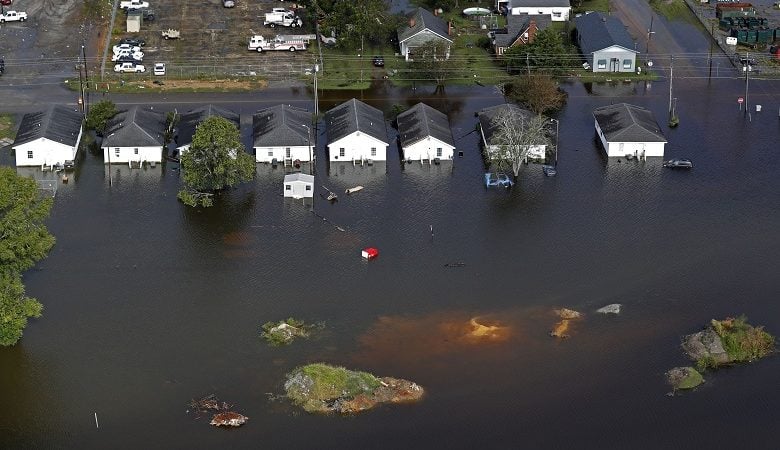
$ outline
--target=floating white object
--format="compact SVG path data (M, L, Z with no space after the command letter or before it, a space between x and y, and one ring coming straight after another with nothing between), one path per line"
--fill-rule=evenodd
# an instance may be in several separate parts
M621 304L610 304L598 309L597 310L596 312L604 314L619 314L621 309Z

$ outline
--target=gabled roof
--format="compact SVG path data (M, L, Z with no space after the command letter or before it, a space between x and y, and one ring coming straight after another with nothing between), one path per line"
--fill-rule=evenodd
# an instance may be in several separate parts
M240 129L240 116L234 112L211 105L207 105L202 107L194 109L182 115L178 125L178 131L177 146L191 145L197 126L205 120L211 117L216 116L224 118L233 123Z
M601 130L608 141L633 142L667 142L652 112L644 108L626 103L617 104L601 107L594 110L593 114Z
M435 16L430 12L423 8L418 8L406 17L410 20L404 25L398 28L398 38L400 43L408 39L426 29L445 39L450 42L454 41L449 36L447 24L441 19Z
M578 39L583 55L588 55L594 52L616 45L633 52L638 53L634 48L634 41L627 31L622 22L617 18L613 16L608 16L598 12L593 12L574 18L579 38Z
M22 120L15 140L12 146L16 146L42 138L70 146L75 146L82 127L83 116L79 111L60 105L54 105L46 111L25 114Z
M288 174L284 176L283 183L293 182L297 182L314 183L314 177L315 176L301 173L294 173L292 174Z
M400 138L402 147L406 147L422 140L430 136L454 147L455 145L447 115L423 103L419 103L406 111L398 115L397 119Z
M164 142L165 118L162 114L135 106L128 110L119 112L109 123L101 147L147 147L162 146Z
M355 132L360 131L385 143L389 143L383 115L381 111L353 98L333 108L326 113L325 118L327 129L328 142L331 143Z
M282 104L260 110L253 116L253 147L281 147L308 146L312 139L312 114L306 110Z
M530 111L523 108L515 104L502 104L496 106L485 108L478 112L478 119L486 142L489 143L492 141L493 134L497 131L497 127L493 123L495 117L504 112L510 110L515 111L529 119L533 118L534 114Z
M519 14L515 15L506 15L507 21L506 33L495 33L494 44L499 47L509 47L517 40L521 33L525 32L529 27L532 20L534 20L539 31L548 28L552 22L551 16L546 14L540 15Z
M571 7L570 0L510 0L511 7Z

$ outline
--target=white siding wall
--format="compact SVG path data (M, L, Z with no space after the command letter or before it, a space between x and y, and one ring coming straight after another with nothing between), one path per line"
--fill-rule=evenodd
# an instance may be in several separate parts
M552 21L568 21L571 9L570 7L514 7L510 9L512 15L526 14L533 15L550 15Z
M455 147L451 146L432 137L428 137L403 149L404 159L418 160L422 159L429 160L436 158L443 160L452 160ZM441 149L441 155L438 154L437 149Z
M546 145L532 146L526 156L530 159L546 159ZM492 145L488 145L484 133L480 125L480 132L482 136L483 143L485 151L489 154L498 150L498 146Z
M355 132L343 138L333 142L328 145L330 155L328 160L342 162L350 162L354 160L369 159L376 161L386 161L387 147L388 144L377 139L360 132ZM376 148L376 155L371 155L371 148ZM343 156L341 154L341 149L345 150Z
M162 146L157 146L153 147L103 147L104 163L119 164L128 164L130 161L161 162L162 158Z
M285 197L304 198L313 198L314 189L312 184L301 181L293 181L284 183L284 188L283 192ZM310 189L306 190L307 185Z
M67 160L74 160L78 146L78 140L75 148L44 138L41 138L15 147L16 166L39 166L44 165L49 166L63 163ZM81 136L79 134L79 142Z
M636 53L617 46L612 46L593 53L591 64L591 68L593 72L632 72L636 70ZM629 64L625 63L629 60Z
M295 159L305 162L310 161L310 155L311 155L309 146L293 146L291 147L254 147L255 154L257 163L258 162L270 163L275 158L277 161L282 162L286 159L297 160ZM285 156L287 155L286 148L290 148L290 157Z
M665 142L609 142L603 134L596 120L595 125L596 131L608 157L624 157L627 155L641 157L644 151L644 156L651 157L663 157L665 148Z

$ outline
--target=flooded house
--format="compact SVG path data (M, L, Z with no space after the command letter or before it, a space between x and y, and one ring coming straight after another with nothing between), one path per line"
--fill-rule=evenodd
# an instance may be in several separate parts
M450 127L447 115L423 103L419 103L397 116L399 135L404 161L417 161L452 160L455 148L455 144Z
M422 48L426 48L435 45L443 50L444 55L434 55L435 58L439 58L448 59L453 40L450 36L450 29L449 24L424 8L418 8L407 16L409 21L399 28L397 33L401 53L407 61L413 60L415 52Z
M103 151L105 164L153 163L162 161L166 122L165 115L135 106L127 110L122 111L109 121L101 146Z
M624 103L596 108L593 112L595 120L595 131L608 157L663 157L666 140L652 112L642 107Z
M329 110L325 115L329 156L329 162L340 162L387 161L388 138L385 121L382 111L358 100L351 99Z
M204 105L206 106L194 109L186 113L182 114L177 127L177 132L175 140L177 149L180 155L187 151L191 145L198 125L210 117L221 117L231 122L240 130L240 115L229 110L211 105Z
M301 173L285 174L283 182L284 187L283 192L283 196L297 199L304 198L312 198L314 191L314 177L315 176Z
M634 39L628 33L625 26L617 17L596 12L592 12L573 19L576 25L577 35L576 41L586 62L593 72L633 72L636 68L636 57L638 53Z
M495 120L500 116L506 114L514 114L528 120L532 119L536 114L519 106L514 104L502 104L496 106L485 108L478 112L479 128L482 140L483 148L486 153L490 153L498 150L500 144L497 143L495 136L498 130L498 126ZM547 144L533 145L527 152L527 158L537 160L544 159L546 155Z
M260 110L253 116L253 145L256 161L265 163L282 162L286 165L292 164L295 160L305 162L312 161L314 153L313 146L312 114L308 110L282 104Z
M52 166L72 164L76 157L83 132L83 115L77 110L61 105L55 105L45 111L24 114L16 138L12 145L15 155L17 167L28 166Z

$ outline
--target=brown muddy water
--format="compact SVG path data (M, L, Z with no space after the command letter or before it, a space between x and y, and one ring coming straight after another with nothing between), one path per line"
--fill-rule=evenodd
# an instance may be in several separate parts
M0 448L626 448L771 447L777 423L779 357L706 375L707 383L696 391L670 399L663 372L686 361L679 348L679 336L696 330L712 318L744 313L776 334L780 333L777 280L780 210L778 98L770 82L757 82L754 94L767 111L746 122L734 103L742 86L734 80L676 82L681 127L667 131L667 157L691 157L696 167L688 173L662 169L660 161L605 161L594 144L592 108L626 100L652 109L663 125L667 108L666 85L586 88L569 84L570 102L561 115L559 176L545 179L539 166L528 165L512 191L484 189L474 111L503 101L492 88L448 88L446 99L423 88L413 92L383 88L354 94L385 110L423 98L448 114L462 157L439 166L401 165L394 142L387 165L326 167L321 138L317 183L338 192L360 183L366 189L331 205L317 197L312 206L281 198L282 169L259 165L256 180L221 196L210 210L187 210L175 199L180 180L174 164L141 171L115 167L111 188L99 156L87 155L69 184L60 186L49 223L58 243L47 259L25 275L28 292L46 305L43 318L31 322L19 346L0 349ZM317 360L415 381L425 387L427 396L418 404L387 406L352 417L309 416L279 398L286 371ZM318 335L283 348L270 348L258 337L261 324L291 316L327 325ZM187 411L189 400L214 393L251 419L239 430L219 430ZM248 113L280 101L312 107L304 90L269 90L259 102L213 101L243 113L245 145L250 145ZM586 317L573 323L567 341L549 338L556 306L581 310ZM471 317L499 331L483 339L466 338ZM605 318L594 311L607 303L623 303L623 314ZM377 246L381 256L367 263L359 257L363 246ZM323 110L354 93L325 93ZM167 109L200 107L171 95Z

